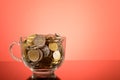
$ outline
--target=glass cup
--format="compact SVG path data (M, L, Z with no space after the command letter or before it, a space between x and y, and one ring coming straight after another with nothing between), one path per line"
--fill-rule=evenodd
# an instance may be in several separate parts
M31 35L27 37L20 37L20 38L19 42L12 42L12 43L9 48L10 53L11 57L17 61L22 62L32 71L34 76L37 77L51 77L51 75L53 75L55 70L60 66L64 59L65 55L65 46L66 42L64 41L66 41L65 37L63 37L57 34L49 34L45 35L39 34L34 34L32 35ZM19 45L21 50L21 58L16 57L13 53L12 49L14 45Z

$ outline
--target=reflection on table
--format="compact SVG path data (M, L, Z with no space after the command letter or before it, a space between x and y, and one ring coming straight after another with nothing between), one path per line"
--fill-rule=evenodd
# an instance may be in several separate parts
M42 78L34 77L32 74L32 73L29 68L25 67L23 63L15 62L0 62L0 80L120 80L120 61L118 60L83 60L79 61L66 61L55 71L56 77L48 78Z
M60 78L59 78L54 74L56 73L52 73L46 76L47 75L43 75L35 74L33 72L32 76L31 76L26 80L60 80Z

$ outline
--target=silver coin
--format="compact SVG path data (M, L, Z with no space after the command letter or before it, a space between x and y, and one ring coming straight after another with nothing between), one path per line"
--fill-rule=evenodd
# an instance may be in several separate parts
M59 40L60 38L61 40L61 36L57 33L55 33L55 38Z
M54 52L53 55L54 60L56 61L60 60L61 56L60 52L58 51L60 50L58 50Z
M44 56L44 57L48 57L49 53L50 55L50 51L48 47L49 46L46 46L42 48L42 49Z
M45 36L41 35L37 35L34 39L33 41L34 45L38 46L39 47L43 47L44 46L46 41Z
M57 33L56 34L55 32L55 36L58 37L61 35Z
M54 42L60 42L60 40L56 39L55 38Z

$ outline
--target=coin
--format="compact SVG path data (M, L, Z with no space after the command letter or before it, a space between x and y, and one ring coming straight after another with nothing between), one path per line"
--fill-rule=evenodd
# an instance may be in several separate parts
M60 42L60 40L56 39L55 38L54 42Z
M29 36L23 40L25 42L21 44L24 44L20 46L22 47L22 53L23 59L25 62L25 64L34 69L42 69L40 68L44 69L55 68L53 67L59 66L62 61L64 57L64 52L63 48L65 47L62 46L63 40L62 42L63 38L63 37L58 34L51 34L45 35L39 34L36 34Z
M55 51L59 48L58 47L57 43L49 43L49 49L53 51Z
M61 36L57 33L55 33L55 36L57 37Z
M46 46L42 48L42 50L44 54L45 58L46 57L50 54L50 50L49 50L48 46Z
M58 33L55 33L56 40L57 38L58 40L62 38L61 37Z
M58 50L54 52L53 55L54 60L56 61L60 60L61 56L60 52Z
M32 43L34 39L36 36L36 34L34 34L28 37L27 38L27 43L28 45L32 45Z
M52 34L48 34L47 36L46 34L46 39L54 39L56 37Z
M46 40L48 43L53 42L54 42L55 36L51 34L47 35L46 36Z
M43 55L42 51L38 49L36 50L32 49L28 51L28 58L33 62L40 61L42 59Z
M34 39L33 41L34 45L38 46L39 47L43 47L44 46L46 41L45 36L41 35L37 35Z

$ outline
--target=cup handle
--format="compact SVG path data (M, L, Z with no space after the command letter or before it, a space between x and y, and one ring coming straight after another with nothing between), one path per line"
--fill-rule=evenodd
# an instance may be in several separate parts
M12 49L14 45L16 45L20 46L20 43L16 42L12 42L12 43L9 48L9 51L12 58L17 61L22 62L22 59L15 56Z

